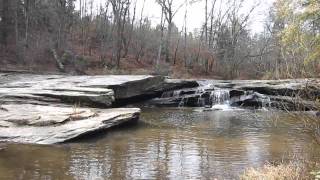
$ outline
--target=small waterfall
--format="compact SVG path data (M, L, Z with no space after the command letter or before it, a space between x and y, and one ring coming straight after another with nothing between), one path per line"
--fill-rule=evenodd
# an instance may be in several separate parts
M185 98L182 98L178 106L179 107L184 107L185 103Z
M172 97L173 93L172 91L167 91L169 92L163 92L161 96L161 98L167 98Z
M177 91L173 91L173 97L179 97L181 93L181 90L175 90Z
M234 89L227 87L223 88L219 86L215 86L208 81L201 81L200 87L194 88L189 88L171 91L165 92L162 95L158 100L159 104L163 105L167 103L168 105L177 107L203 107L208 110L208 109L219 110L226 110L235 109L235 106L248 107L252 107L266 109L271 108L272 104L269 96L250 90Z
M262 101L262 108L265 109L272 107L271 106L271 102L270 97L266 96L265 95L263 99L262 97L261 103Z
M221 104L219 105L225 104L229 104L230 100L230 94L229 90L223 89L218 89L211 92L211 96L210 98L213 106L214 105Z
M204 107L206 105L205 100L206 99L201 97L201 95L198 99L198 102L197 103L199 107Z
M177 91L172 91L164 92L162 93L161 98L166 98L175 97L179 97L181 93L181 90L175 90Z

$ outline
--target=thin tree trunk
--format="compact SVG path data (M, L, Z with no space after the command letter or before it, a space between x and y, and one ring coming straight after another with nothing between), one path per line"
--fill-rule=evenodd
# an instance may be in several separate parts
M155 64L155 68L157 71L161 57L162 52L163 40L163 33L164 27L163 18L164 14L164 10L162 7L161 20L161 25L160 23L161 28L160 43L158 51L158 56Z
M30 11L29 7L30 9L29 4L29 0L26 0L24 5L25 11L25 48L28 48L29 36L29 9Z
M8 23L9 19L8 20L9 6L9 1L7 0L2 0L2 4L0 4L1 5L0 8L0 12L2 12L2 14L0 14L2 19L1 19L0 23L1 35L0 40L2 45L7 46L8 27Z
M19 19L18 15L19 9L19 0L15 0L15 8L16 6L15 13L15 37L16 53L19 60L20 60L19 57L18 52L19 54Z
M165 60L166 58L166 62L170 62L170 48L171 42L172 28L172 24L173 26L171 19L168 23L168 30L166 42L166 47L165 52L166 56Z
M205 42L207 46L208 38L208 29L207 31L208 23L208 0L205 0L205 24L204 28L205 34Z
M188 11L187 7L188 8L187 4L188 6L187 0L185 0L186 9L185 9L184 24L184 57L185 67L187 67L187 9Z
M134 23L136 16L136 12L137 0L135 2L135 3L132 21L131 22L131 26L129 34L129 38L127 39L129 39L127 43L126 44L125 48L124 49L124 53L123 57L127 57L130 44L131 44L133 31L134 29Z
M177 54L178 52L180 41L180 34L178 40L178 41L176 46L174 54L173 65L176 65Z

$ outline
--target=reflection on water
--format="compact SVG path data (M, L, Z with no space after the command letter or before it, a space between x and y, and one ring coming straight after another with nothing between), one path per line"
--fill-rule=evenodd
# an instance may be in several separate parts
M255 114L251 111L241 111L237 110L227 111L200 112L193 109L161 109L144 109L141 118L141 122L135 127L117 129L110 132L105 135L70 144L50 146L8 145L7 149L0 152L0 179L193 179L236 178L246 167L255 166L260 166L269 161L285 161L290 159L292 154L302 158L313 159L320 157L319 146L313 143L308 135L301 133L297 124L288 120L283 113L276 123L272 120L275 114L266 111L262 111Z

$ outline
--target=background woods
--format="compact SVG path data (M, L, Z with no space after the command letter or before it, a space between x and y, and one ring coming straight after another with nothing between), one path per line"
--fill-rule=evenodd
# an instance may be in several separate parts
M187 0L176 3L171 0L159 0L155 1L162 10L161 20L157 26L150 18L144 15L146 0L106 0L100 1L99 5L92 0L0 0L0 55L1 69L19 69L37 71L58 71L77 74L135 73L157 73L188 77L204 76L227 79L244 78L285 78L314 77L319 76L320 72L319 58L320 54L320 2L315 0L275 0L265 21L264 31L258 34L253 34L248 26L259 3L252 4L248 11L243 11L245 1L233 0L226 1L218 0ZM190 33L188 26L191 14L187 14L195 3L203 4L203 25ZM184 13L183 20L175 15L179 12ZM175 21L184 22L182 27L176 26ZM139 2L143 6L136 6Z

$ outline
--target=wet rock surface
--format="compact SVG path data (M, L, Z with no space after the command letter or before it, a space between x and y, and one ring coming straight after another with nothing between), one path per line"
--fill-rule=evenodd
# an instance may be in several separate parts
M199 81L200 87L189 89L184 89L176 91L165 92L161 98L157 98L149 102L151 104L157 106L174 106L197 107L208 107L216 105L227 105L239 107L260 108L275 108L283 110L292 111L306 110L309 111L317 110L320 104L316 104L315 101L320 95L320 91L317 87L320 83L320 81L316 79L298 79L296 80L239 80L231 81L207 80Z

